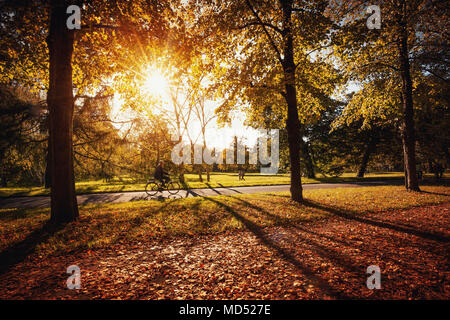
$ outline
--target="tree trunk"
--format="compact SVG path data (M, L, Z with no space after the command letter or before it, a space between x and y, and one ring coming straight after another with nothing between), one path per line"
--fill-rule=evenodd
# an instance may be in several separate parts
M185 170L184 163L180 163L178 166L178 176L181 183L185 183ZM182 138L179 134L177 144L181 143L182 142ZM179 128L178 130L180 130Z
M416 191L420 191L418 181L416 170L415 147L415 138L414 129L413 110L412 85L408 52L406 14L406 1L402 1L400 25L401 29L400 31L399 48L400 73L402 81L402 97L403 119L401 130L404 157L405 177L405 185L407 190Z
M306 142L300 137L300 141L302 149L302 152L305 163L306 173L308 178L312 179L316 178L315 177L314 167L312 159L310 152L310 149L308 143Z
M185 179L184 170L185 172L184 164L182 163L178 166L179 178L179 179L181 183L185 183Z
M49 33L47 41L49 50L49 88L47 96L47 101L49 109L50 144L51 164L51 221L55 223L60 224L76 220L79 215L75 191L73 160L73 148L72 143L74 103L72 87L72 68L71 63L74 41L74 33L66 27L66 21L67 17L66 10L68 4L64 1L52 0Z
M200 182L203 182L202 174L202 170L201 165L197 165L197 168Z
M357 177L361 177L360 178L364 177L365 171L366 173L367 166L370 156L373 152L375 150L376 144L376 139L377 138L373 137L368 138L370 139L366 147L359 170L358 171Z
M203 150L206 150L207 146L206 148L205 130L205 126L203 125L202 129L203 141ZM210 169L209 165L206 165L205 168L206 172L207 182L210 182Z
M301 129L298 113L296 96L295 77L295 67L293 51L293 36L290 28L291 22L292 4L291 0L282 1L283 19L283 25L285 33L284 37L284 46L283 51L284 55L283 64L283 69L285 88L285 94L284 96L287 103L287 121L286 125L288 136L289 153L291 174L291 182L290 191L292 200L299 202L303 200L301 180L300 155L300 141L301 137L300 133Z
M206 165L206 170L207 182L210 182L210 169L209 165Z

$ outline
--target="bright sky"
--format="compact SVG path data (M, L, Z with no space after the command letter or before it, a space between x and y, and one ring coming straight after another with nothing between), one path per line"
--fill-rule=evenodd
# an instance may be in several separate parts
M211 120L206 127L206 142L208 147L213 148L224 149L230 146L235 136L239 138L243 138L245 142L248 146L252 146L257 142L258 131L250 127L244 126L245 116L243 113L236 113L232 119L231 125L226 125L220 129L216 119ZM111 120L120 122L131 120L139 115L129 108L123 108L124 101L121 99L119 94L115 94L112 105L111 116ZM191 137L194 141L198 138L197 143L202 144L201 127L199 120L193 115L188 129ZM213 115L217 105L212 101L207 101L205 104L206 114ZM129 124L117 123L113 125L120 130L125 131L129 128ZM186 133L184 139L188 139L187 134Z

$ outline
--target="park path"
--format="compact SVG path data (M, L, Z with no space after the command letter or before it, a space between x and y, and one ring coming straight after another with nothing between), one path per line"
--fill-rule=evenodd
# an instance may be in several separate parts
M245 194L269 192L278 192L289 191L290 185L267 185L265 186L253 186L231 187L209 188L180 190L178 194L174 195L169 194L168 191L164 191L159 197L170 198L181 198L198 196L202 197L209 196ZM106 203L119 203L133 201L157 199L148 196L144 191L139 191L135 192L105 193L82 194L77 196L78 204L80 205ZM18 197L0 198L0 209L19 208L41 208L50 207L50 196L33 196L31 197ZM302 185L304 190L319 189L350 188L371 186L394 185L402 184L403 180L388 180L386 181L360 182L342 183L329 183L307 184Z
M450 289L450 274L448 266L448 258L450 234L449 225L450 202L438 205L364 214L354 216L335 208L330 208L333 216L325 220L263 228L250 224L245 231L233 231L213 235L179 236L157 240L151 238L137 243L124 241L108 247L43 258L35 257L17 264L8 272L0 275L0 299L441 299L448 300ZM81 270L81 290L68 290L66 286L66 267L77 264ZM381 290L369 290L366 285L367 266L378 265L381 271Z

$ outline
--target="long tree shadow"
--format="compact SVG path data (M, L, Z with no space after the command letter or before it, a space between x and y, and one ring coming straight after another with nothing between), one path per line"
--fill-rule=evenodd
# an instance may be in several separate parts
M194 197L199 197L200 195L196 192L191 189L186 189L186 191L185 189L186 193L185 197L187 198L190 194L191 195Z
M220 183L216 183L222 188L228 189L237 193L241 194L243 193L239 191L230 187L222 186L224 185Z
M65 227L64 225L55 226L52 222L47 222L40 228L32 232L24 239L18 242L7 248L0 253L0 275L7 273L9 270L17 264L23 261L30 255L35 252L36 247L40 244L46 241L54 234Z
M303 204L310 207L330 212L334 215L347 219L374 226L401 232L408 234L417 236L425 239L432 240L440 242L449 242L450 238L445 236L434 233L427 232L415 229L409 227L405 227L387 222L372 219L362 216L357 212L348 210L344 211L340 209L333 207L324 205L320 203L309 200L304 200Z
M181 186L182 184L182 190L183 188L186 192L185 197L186 199L189 195L193 195L191 196L196 197L200 196L200 195L191 189L188 184L184 181L180 181Z
M426 191L422 190L421 192L423 193L437 195L443 196L450 197L450 194L441 193L435 192Z
M281 217L270 212L245 200L238 198L234 198L246 206L256 210L270 218L274 223L280 223L284 226L298 230L305 233L310 234L316 237L325 239L332 242L339 243L347 247L354 247L354 245L344 240L322 234L300 226L299 221L292 221L292 219ZM344 255L341 252L333 250L326 246L322 245L318 242L309 238L304 237L298 238L298 240L315 248L315 252L322 257L332 260L334 264L339 264L347 270L355 272L360 272L361 266L353 264L350 257ZM390 260L398 264L404 265L407 269L417 269L401 260L391 257Z
M249 220L240 214L234 209L226 204L219 201L211 197L205 197L205 199L215 203L227 211L244 224L246 228L252 232L264 245L274 250L285 260L301 271L304 276L312 283L329 296L340 299L348 299L352 298L338 291L331 287L327 281L317 276L316 272L296 259L292 254L269 238L262 228L253 222Z
M222 195L222 194L208 183L205 183L208 187L210 189L216 193L216 194L221 195Z
M348 242L321 234L312 231L302 227L297 223L300 221L292 221L292 219L287 218L276 215L267 211L267 210L253 204L247 201L240 198L234 198L246 206L257 210L267 216L273 221L277 223L280 223L307 233L332 241L340 243L347 246L351 246Z
M351 271L357 273L361 271L361 266L355 264L351 262L352 258L343 254L342 252L339 252L329 248L310 238L302 237L298 240L315 248L316 253L325 258L332 260L335 264L339 264L346 269ZM273 214L262 208L242 199L236 199L241 202L247 207L257 210L267 216L275 222L283 224L306 233L338 243L339 243L348 247L352 246L347 242L308 230L298 225L298 223L293 223L290 219L278 216Z

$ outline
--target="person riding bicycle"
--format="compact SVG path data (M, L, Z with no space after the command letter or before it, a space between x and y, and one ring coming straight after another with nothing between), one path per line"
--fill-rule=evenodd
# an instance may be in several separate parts
M154 177L157 180L161 182L163 187L165 186L165 183L170 181L170 178L167 172L165 171L164 170L164 161L161 160L157 166L155 170Z

